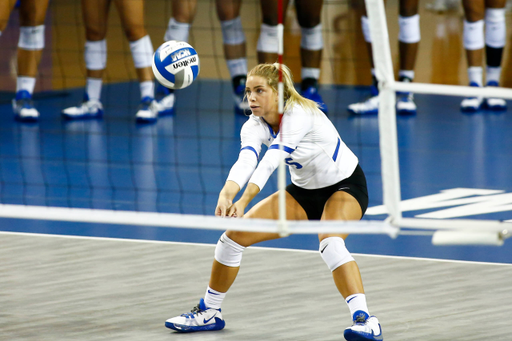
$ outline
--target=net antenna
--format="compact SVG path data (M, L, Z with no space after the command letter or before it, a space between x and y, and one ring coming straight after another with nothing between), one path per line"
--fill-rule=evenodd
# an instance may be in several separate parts
M379 87L379 127L382 177L383 187L383 203L387 210L388 216L387 221L392 225L401 228L424 229L434 230L432 241L435 245L473 244L502 245L504 240L511 236L512 223L490 220L472 220L464 219L442 220L418 218L403 218L400 204L401 198L396 119L396 91L430 94L464 96L500 97L506 99L512 99L512 90L501 88L478 88L466 86L395 82L389 38L386 21L385 8L383 0L365 0L371 35L373 60Z

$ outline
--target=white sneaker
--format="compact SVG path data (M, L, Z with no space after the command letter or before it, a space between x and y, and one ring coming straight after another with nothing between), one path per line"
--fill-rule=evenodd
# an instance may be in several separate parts
M398 94L398 96L396 104L396 110L398 115L415 115L417 111L417 108L414 102L412 93L400 93L402 94Z
M485 105L487 109L494 111L506 111L507 109L507 105L505 100L500 98L487 98L486 101ZM500 85L495 81L489 81L486 86L487 87L497 87Z
M13 111L15 115L15 119L20 121L29 122L37 121L39 117L39 113L37 109L33 106L31 94L25 90L21 90L16 93L15 97L12 102Z
M61 113L66 119L73 119L94 118L99 118L103 116L103 108L101 103L97 100L85 100L81 105L64 109Z
M464 112L474 112L479 111L482 107L484 103L484 98L482 97L470 97L463 100L462 101L460 106L460 110ZM470 86L475 87L479 87L479 85L471 81Z
M174 113L175 98L175 94L174 93L170 93L158 101L156 102L158 109L158 115L163 116L169 115L173 115Z
M507 109L507 105L505 100L500 98L490 98L486 99L486 107L491 110L494 111L506 111Z
M369 316L366 312L359 310L354 313L353 318L353 325L345 329L344 336L347 341L379 341L383 340L383 336L381 327L377 317L373 316Z
M195 307L194 307L190 313L186 313L176 317L166 320L165 325L168 328L181 332L210 331L223 329L225 326L225 322L222 317L221 310L206 308L204 301L201 297L199 304Z
M151 123L156 121L158 116L159 105L153 98L149 97L144 97L141 101L139 108L136 114L136 121L140 123Z
M371 97L368 99L362 102L352 104L347 107L348 111L352 113L352 114L361 115L373 115L378 114L379 101L378 94L377 96Z
M466 112L475 112L481 109L482 105L483 105L484 99L481 97L474 97L470 98L466 98L462 100L460 107L461 111Z

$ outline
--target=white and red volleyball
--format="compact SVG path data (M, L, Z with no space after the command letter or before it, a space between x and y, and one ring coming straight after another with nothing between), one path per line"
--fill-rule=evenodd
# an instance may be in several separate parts
M199 58L195 49L187 42L171 40L166 42L159 47L154 54L152 62L152 69L157 80L166 87L172 89L183 89L190 85L198 76L200 69L200 65Z

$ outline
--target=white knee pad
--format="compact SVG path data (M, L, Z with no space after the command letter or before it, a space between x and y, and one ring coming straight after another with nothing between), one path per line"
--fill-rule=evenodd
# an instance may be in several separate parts
M221 21L221 26L223 38L223 43L227 45L239 45L245 42L245 37L240 17L238 17L232 20Z
M147 35L136 41L130 43L130 48L135 67L138 69L152 66L153 48L149 35Z
M345 243L343 239L339 237L330 237L321 241L319 250L324 261L327 265L330 270L333 271L337 269L340 266L351 261L354 261L354 259L346 248Z
M368 16L362 16L361 19L362 30L364 38L367 43L371 43L371 38L369 24L369 19L366 17Z
M18 44L19 48L27 50L42 50L45 46L45 39L44 35L45 29L45 25L40 25L38 26L24 26L20 27L20 32Z
M172 17L171 17L168 23L168 25L164 38L165 41L174 40L188 42L189 33L190 25L189 23L182 23L178 22Z
M498 9L492 8L487 8L485 14L485 23L486 27L485 32L485 44L491 47L496 48L500 48L504 47L506 38L505 8Z
M85 46L85 51L84 56L87 70L102 70L106 68L107 58L107 48L106 39L98 41L86 41Z
M257 45L257 52L274 53L278 53L278 36L277 38L278 31L277 26L272 26L262 23L261 25L260 34Z
M420 26L419 22L420 18L419 14L417 14L412 16L406 17L399 16L399 41L404 43L408 43L410 44L419 42L421 38L420 31Z
M215 251L215 260L222 264L226 266L233 267L239 267L241 263L242 258L242 254L245 248L232 240L224 233L220 238L217 244Z
M321 50L323 49L323 47L322 24L319 24L314 27L308 28L301 27L301 48L314 51Z
M464 19L463 36L463 44L465 49L470 50L476 50L484 48L485 43L484 40L484 21L480 20L475 22L469 22Z

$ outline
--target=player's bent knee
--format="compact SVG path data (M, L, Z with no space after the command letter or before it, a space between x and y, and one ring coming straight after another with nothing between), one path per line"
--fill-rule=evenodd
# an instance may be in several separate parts
M267 53L278 53L277 26L273 26L265 24L262 24L261 27L260 34L257 45L257 51Z
M168 23L168 26L164 38L165 41L174 40L188 42L189 32L191 24L187 22L183 21L179 21L172 17L171 17Z
M98 41L86 41L85 46L85 51L84 55L85 59L86 67L89 70L102 70L106 68L107 58L107 46L106 39Z
M301 27L301 48L308 50L312 50L314 51L323 49L322 23L310 28Z
M45 38L44 34L45 30L45 25L40 25L38 26L24 26L20 27L20 32L18 44L18 47L25 50L35 51L36 50L42 50L45 45Z
M491 47L496 48L501 48L505 47L506 35L505 8L487 8L485 14L485 44Z
M465 49L470 50L478 50L484 48L485 43L484 38L484 20L480 20L475 22L469 22L465 19L463 29L463 44Z
M130 42L130 46L132 57L134 62L135 68L139 69L140 68L150 67L152 64L153 51L153 47L149 36L147 35L142 38L138 40Z
M224 44L231 45L237 45L245 43L245 37L240 17L235 18L230 20L221 21L221 26Z
M401 42L410 44L419 42L421 38L420 31L420 26L419 22L420 18L419 14L407 17L399 16L399 41Z
M220 263L226 266L233 267L239 267L241 263L243 251L246 249L234 241L230 238L229 238L225 232L220 238L217 244L215 251L215 260Z
M319 250L322 258L327 265L330 270L333 271L344 264L355 260L354 259L346 247L343 239L339 237L330 237L323 239L320 243Z

